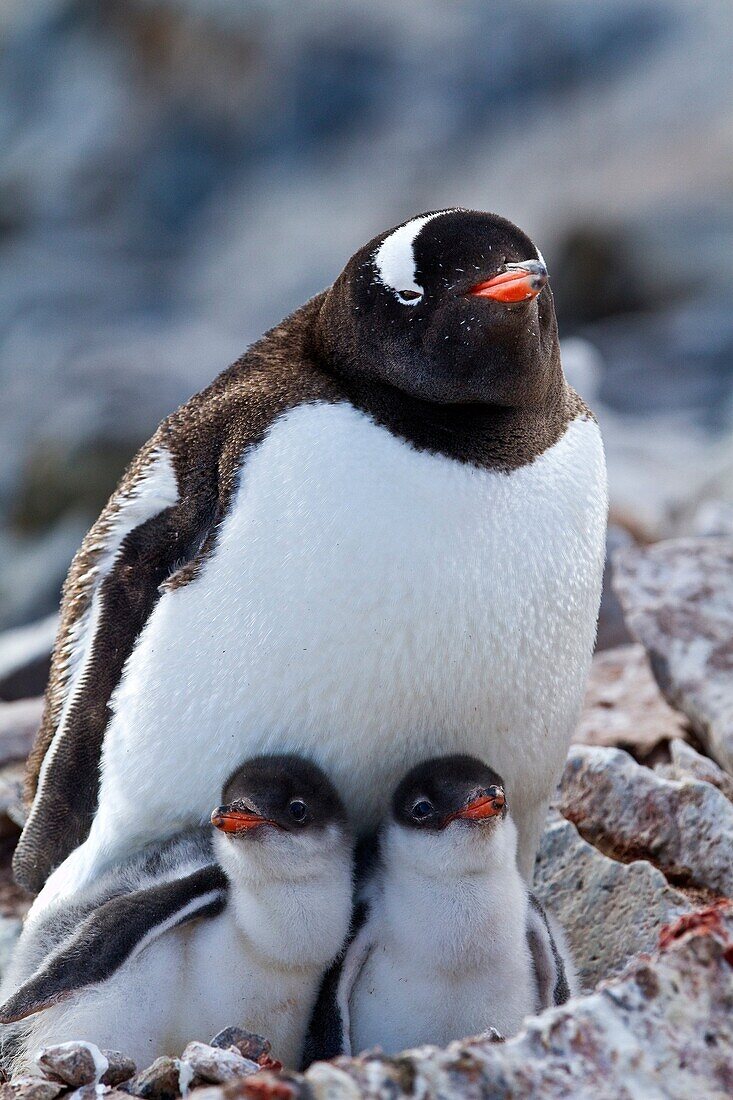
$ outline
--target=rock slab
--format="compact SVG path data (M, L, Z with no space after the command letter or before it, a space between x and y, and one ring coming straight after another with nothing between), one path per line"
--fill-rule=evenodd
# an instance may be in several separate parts
M654 674L668 702L685 714L707 750L729 774L733 774L733 538L678 538L643 548L627 548L618 552L614 560L614 585L623 606L628 627L635 638L646 648Z
M679 739L674 739L669 743L670 763L657 766L657 770L666 778L680 781L689 778L709 783L717 788L729 801L733 802L733 777L726 773L709 757L702 755L691 745Z
M624 864L611 859L583 839L574 824L558 816L548 824L543 836L535 868L534 891L545 906L558 920L570 945L582 988L590 992L601 980L617 976L634 955L655 950L661 927L691 911L692 905L684 894L669 885L661 872L644 860Z
M677 883L699 887L727 897L733 897L733 804L713 785L690 778L680 781L670 780L639 764L627 753L617 749L577 745L571 747L560 786L559 808L565 817L576 825L581 835L616 859L626 863L636 859L647 859Z
M643 646L635 643L610 649L595 655L591 668L582 713L573 738L573 742L626 748L641 760L650 755L660 743L686 737L686 720L666 702L656 682Z

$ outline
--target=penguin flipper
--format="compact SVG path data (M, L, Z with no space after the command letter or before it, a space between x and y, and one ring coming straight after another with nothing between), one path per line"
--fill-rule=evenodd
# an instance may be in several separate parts
M55 1004L83 988L99 984L109 978L129 959L166 931L201 916L215 916L226 904L227 880L219 865L209 865L183 878L112 898L90 913L81 923L75 933L62 942L0 1008L0 1024L14 1023Z
M532 960L538 991L537 1011L541 1011L545 1008L566 1003L574 993L574 973L568 949L558 929L554 930L544 908L537 897L530 891L527 921L527 940Z
M372 949L371 932L368 927L369 906L361 901L355 908L349 939L325 975L311 1016L304 1046L301 1067L304 1071L312 1062L331 1059L338 1056L351 1054L349 1003L354 984Z
M48 876L87 835L96 809L101 751L109 715L109 700L138 636L157 601L161 585L181 562L193 558L214 522L217 508L216 459L206 468L189 469L182 445L164 426L142 450L77 552L66 580L42 723L27 764L26 797L35 799L13 859L15 880L33 893L39 891Z

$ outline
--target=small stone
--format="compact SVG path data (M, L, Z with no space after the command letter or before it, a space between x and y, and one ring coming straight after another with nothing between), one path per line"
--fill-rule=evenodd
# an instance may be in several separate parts
M301 1098L310 1100L310 1092L303 1087L302 1078L295 1074L286 1074L280 1075L264 1071L252 1077L228 1084L224 1089L224 1100L297 1100Z
M675 738L669 745L671 761L669 778L680 780L687 778L692 778L712 784L724 794L728 800L733 802L733 778L726 773L710 758L699 753L690 744Z
M86 1084L72 1091L65 1093L64 1100L98 1100L100 1095L99 1086L96 1084ZM109 1091L102 1086L101 1091L106 1097Z
M627 624L633 636L645 646L655 677L669 704L684 713L707 750L729 774L733 774L733 557L733 537L673 539L647 547L623 549L614 558L614 585L623 605Z
M149 1100L173 1100L180 1095L179 1086L179 1077L180 1065L178 1060L164 1055L155 1060L151 1065L120 1085L120 1091Z
M66 1087L63 1083L51 1081L41 1077L28 1075L16 1077L10 1082L0 1084L0 1100L55 1100Z
M643 645L629 644L597 653L592 662L583 709L572 741L579 743L626 748L641 760L647 758L660 743L685 737L686 720L671 708L664 698L654 678Z
M602 980L617 976L634 955L654 950L661 928L692 909L686 897L668 884L662 873L647 862L620 863L606 856L582 838L572 823L558 816L550 820L542 838L535 868L534 891L545 906L557 918L569 941L582 988L592 990Z
M227 1049L234 1046L243 1057L258 1062L262 1056L270 1053L271 1047L269 1040L238 1027L228 1027L219 1032L211 1041L210 1046Z
M583 837L618 860L647 859L678 884L701 887L718 895L733 896L733 805L715 786L689 778L679 781L670 780L637 763L629 754L617 749L576 745L571 747L560 786L559 808L565 817L574 823Z
M108 1062L108 1068L101 1078L101 1083L110 1087L114 1087L133 1077L136 1072L136 1065L134 1061L118 1051L105 1050L101 1052Z
M195 1076L213 1084L220 1084L258 1072L260 1068L256 1062L243 1056L235 1049L224 1049L199 1042L190 1042L184 1051L180 1060L190 1066Z
M107 1060L94 1044L80 1041L46 1046L36 1055L35 1062L45 1075L76 1088L89 1084L97 1084L108 1068Z

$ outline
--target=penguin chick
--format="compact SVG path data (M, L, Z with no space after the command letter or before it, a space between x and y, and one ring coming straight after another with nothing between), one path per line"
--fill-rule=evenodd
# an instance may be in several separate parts
M380 834L380 859L365 892L365 917L337 969L326 978L312 1022L306 1047L308 1057L326 1057L341 1053L355 1053L378 1046L387 1054L425 1043L444 1045L455 1039L495 1028L503 1037L516 1033L526 1015L569 999L573 982L565 945L559 949L540 903L529 892L517 867L517 835L501 777L478 759L463 754L433 758L410 771L393 794L391 814Z
M224 784L223 803L212 813L213 849L210 865L111 897L97 888L85 914L76 913L75 924L0 1009L1 1024L31 1018L16 1048L12 1070L27 1070L38 1047L74 1039L90 1040L102 1048L122 1049L143 1066L162 1054L177 1055L191 1038L207 1038L234 1022L269 1037L280 1060L292 1066L298 1064L305 1031L321 978L346 937L351 913L352 855L344 807L330 782L317 766L295 756L260 756L249 761ZM51 926L64 920L62 909L27 928L30 938L54 939ZM24 944L25 957L34 957L34 943Z

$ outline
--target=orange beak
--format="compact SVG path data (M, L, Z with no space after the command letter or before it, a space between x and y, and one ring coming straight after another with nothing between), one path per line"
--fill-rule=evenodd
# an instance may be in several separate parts
M499 815L504 808L506 801L504 790L497 786L492 786L485 792L472 800L460 810L450 816L448 821L456 819L478 821L485 820Z
M490 280L477 284L468 291L469 295L491 299L506 304L516 303L530 300L536 297L548 281L547 269L541 261L531 260L520 263L506 264L504 270Z
M275 824L255 812L241 809L232 804L218 807L211 814L211 824L225 833L234 834L250 831L264 824Z

